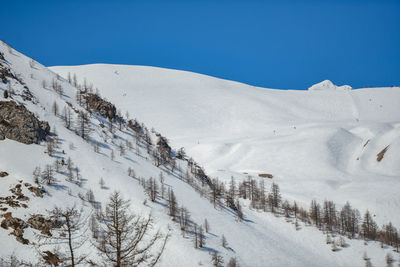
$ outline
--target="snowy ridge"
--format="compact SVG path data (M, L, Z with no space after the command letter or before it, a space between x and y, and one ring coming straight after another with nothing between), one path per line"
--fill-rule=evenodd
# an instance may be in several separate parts
M325 80L312 86L307 89L310 90L329 90L327 91L336 90L352 90L352 87L348 85L338 86L334 85L330 80Z

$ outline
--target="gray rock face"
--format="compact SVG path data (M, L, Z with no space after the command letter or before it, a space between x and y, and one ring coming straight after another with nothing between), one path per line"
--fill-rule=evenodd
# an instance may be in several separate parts
M45 121L40 121L24 106L11 101L0 101L0 140L4 140L6 138L10 139L26 144L38 143L46 137L49 133L50 129L49 124Z

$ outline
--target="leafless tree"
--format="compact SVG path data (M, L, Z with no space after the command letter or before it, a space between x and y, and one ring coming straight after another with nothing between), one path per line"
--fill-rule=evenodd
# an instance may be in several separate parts
M52 110L55 116L59 115L58 114L58 105L56 101L54 101L52 106Z
M190 214L188 210L184 207L182 205L179 210L179 221L180 227L183 233L185 233L189 225L190 221Z
M69 256L67 256L62 259L64 263L70 266L75 266L81 263L85 259L87 255L80 253L79 248L83 246L87 240L85 233L87 229L87 218L83 216L82 210L77 209L75 205L72 207L62 208L56 207L49 212L50 220L58 227L53 228L51 236L41 236L45 240L44 244L53 244L58 246L62 246Z
M88 113L83 111L80 111L78 115L78 121L77 119L76 129L78 133L83 139L88 140L92 129L90 126L90 121Z
M177 213L177 203L176 198L172 189L169 189L168 194L169 212L170 217L171 215L172 220L174 220L175 221Z
M44 170L43 171L41 175L41 178L42 182L48 185L51 185L57 182L56 178L54 176L54 171L53 167L49 164L50 165L46 165Z
M129 213L129 201L124 200L119 192L114 192L110 197L105 210L101 215L101 221L100 226L103 230L103 234L95 244L96 247L106 260L116 267L125 266L140 266L138 265L154 266L157 262L163 252L169 236L168 234L164 236L159 230L153 235L149 235L152 228L152 216L143 217Z
M159 175L159 179L161 186L161 196L162 200L164 198L165 190L165 179L162 172L161 171Z
M104 189L105 183L104 179L101 177L99 181L100 188L103 189Z
M62 119L63 117L64 123L66 128L69 129L71 128L73 122L71 109L67 106L65 106L63 110L63 114Z
M221 243L222 247L227 248L228 246L228 244L225 236L223 234L221 238Z
M211 253L212 257L212 262L213 266L218 267L222 266L223 262L224 263L222 255L221 257L217 251L214 251Z
M204 224L205 232L208 233L209 233L210 229L210 227L209 223L207 219L204 220Z
M227 267L239 267L239 263L238 265L236 258L231 258L228 263Z
M40 167L36 167L33 172L34 183L35 182L37 184L39 184L39 180L41 176L41 169Z

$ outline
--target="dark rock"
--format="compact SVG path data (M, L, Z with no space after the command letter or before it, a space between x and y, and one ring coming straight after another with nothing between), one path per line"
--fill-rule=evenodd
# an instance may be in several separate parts
M3 203L11 207L15 208L20 207L20 206L19 202L14 200L15 198L15 196L8 196L4 198L2 196L0 199L0 203Z
M29 188L27 189L35 194L35 196L39 197L43 197L43 193L42 189L38 187L30 186L31 187L27 187Z
M50 231L54 226L53 222L51 220L44 218L44 216L40 214L35 214L37 215L32 215L28 220L29 225L33 228L37 230L40 230L42 234L49 236L53 236L52 235Z
M15 75L13 74L9 68L0 63L0 79L5 85L8 81L8 78L17 79Z
M61 259L55 254L49 251L43 251L44 255L42 256L45 261L45 263L51 266L60 266L58 265L64 261Z
M8 212L2 215L4 218L0 225L1 227L5 229L11 228L14 230L9 234L15 235L17 241L22 243L23 244L29 244L29 240L25 239L23 236L24 231L23 229L27 227L27 225L23 220L19 218L13 217L11 212Z
M116 116L116 107L111 103L106 101L99 96L95 94L91 93L87 93L87 95L85 96L87 104L88 104L89 108L97 112L102 116L111 120L115 118Z
M29 197L25 196L22 192L22 186L21 184L17 184L15 187L10 189L11 192L15 195L17 200L24 201L28 201L29 199Z
M377 161L380 162L381 162L384 157L385 154L389 147L389 145L387 146L381 151L377 154Z
M38 143L46 137L49 133L50 129L49 124L45 121L40 121L35 117L33 113L28 110L25 106L18 104L12 101L0 101L0 140L7 138L26 144Z
M8 173L3 171L1 172L0 173L0 178L2 178L8 176Z
M273 177L273 175L271 174L265 173L262 173L258 174L259 177L272 179Z

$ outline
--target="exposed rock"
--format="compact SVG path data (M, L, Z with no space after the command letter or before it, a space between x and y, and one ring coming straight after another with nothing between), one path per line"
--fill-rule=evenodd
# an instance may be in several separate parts
M136 121L129 120L128 123L128 125L126 125L137 133L141 133L143 130L141 125L135 120Z
M23 229L28 226L27 225L23 220L19 218L13 217L11 212L8 212L2 215L4 218L0 226L5 229L11 228L14 229L11 233L11 234L16 236L16 240L21 243L24 244L29 244L29 240L25 239L23 236L24 231Z
M11 207L15 208L20 207L20 206L19 202L14 200L17 197L15 196L9 196L5 197L0 197L0 204L5 204Z
M271 174L266 173L265 173L258 174L259 177L272 179L273 177L273 175Z
M0 63L0 79L5 85L8 81L7 77L14 79L17 79L15 75L13 74L9 68Z
M382 151L377 154L377 161L380 162L383 158L385 154L389 147L389 145L385 147Z
M42 256L45 261L45 263L50 265L51 266L60 266L58 265L64 261L61 259L55 254L49 251L45 251L42 253L46 254Z
M21 96L24 101L31 101L33 102L34 97L30 91L27 86L24 86L24 88L22 92Z
M21 243L25 245L28 245L29 244L29 240L23 237L23 234L22 236L18 235L20 236L16 236L16 240Z
M29 186L28 189L30 191L34 193L36 197L43 197L43 192L41 188L33 186Z
M95 94L91 93L87 93L85 97L89 108L99 113L100 115L109 119L114 119L116 116L116 107L111 103L107 101L106 101L99 96Z
M40 230L42 234L49 236L53 236L52 235L50 231L54 226L53 222L51 220L44 218L44 216L40 214L35 214L37 215L32 215L28 220L29 225L33 228L37 230Z
M7 138L26 144L38 143L46 137L49 133L50 129L49 124L45 121L40 121L35 117L33 113L28 110L25 106L18 104L12 101L0 101L0 140Z
M3 171L1 172L0 173L0 178L2 178L8 176L8 173Z
M22 192L22 187L21 189L22 185L21 184L17 184L15 187L10 189L11 192L15 195L17 200L24 201L28 201L29 199L29 197L25 196Z

